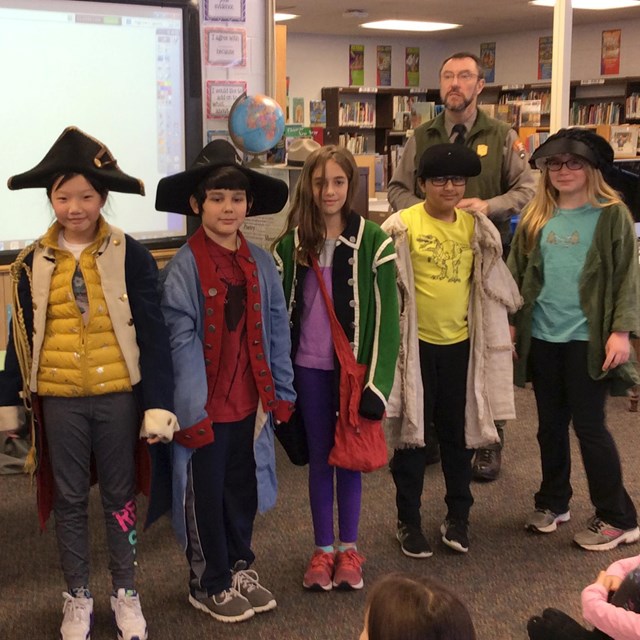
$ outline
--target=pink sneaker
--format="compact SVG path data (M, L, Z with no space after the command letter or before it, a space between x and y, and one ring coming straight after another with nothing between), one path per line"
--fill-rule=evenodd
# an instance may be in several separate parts
M310 590L319 590L328 591L332 589L332 579L334 567L334 554L325 552L319 549L317 549L311 558L303 579L303 587Z
M335 559L336 566L333 579L333 587L341 589L349 589L358 590L363 588L362 566L366 559L354 549L348 549L343 552L337 551Z

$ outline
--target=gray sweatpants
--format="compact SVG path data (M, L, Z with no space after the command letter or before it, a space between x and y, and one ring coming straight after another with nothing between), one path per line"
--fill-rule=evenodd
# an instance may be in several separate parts
M136 534L135 475L135 449L139 428L139 411L132 393L113 393L102 395L76 398L42 397L43 416L55 486L54 509L57 538L63 572L69 589L89 586L89 549L88 510L91 458L94 455L105 520L113 588L134 589L134 569Z

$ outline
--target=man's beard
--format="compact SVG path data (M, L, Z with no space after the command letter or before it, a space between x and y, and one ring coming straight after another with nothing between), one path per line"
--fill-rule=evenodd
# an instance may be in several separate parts
M458 95L462 97L461 101L455 103L454 105L450 106L449 101L449 96L445 97L445 108L450 111L457 112L462 112L466 110L473 102L473 98L467 99L462 94L458 93Z

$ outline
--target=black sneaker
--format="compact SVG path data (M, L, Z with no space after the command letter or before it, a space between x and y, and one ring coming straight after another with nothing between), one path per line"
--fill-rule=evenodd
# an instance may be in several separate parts
M469 550L468 527L468 522L463 520L455 519L445 519L440 528L443 543L457 552L465 553Z
M396 536L400 544L402 552L408 557L417 558L425 558L433 556L433 552L420 527L416 525L403 523L398 520L398 527Z

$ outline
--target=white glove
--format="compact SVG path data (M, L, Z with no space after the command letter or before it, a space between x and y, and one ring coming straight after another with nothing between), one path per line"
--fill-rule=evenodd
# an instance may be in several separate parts
M25 421L25 411L23 406L19 405L15 405L13 406L0 406L0 432L16 431L24 425Z
M144 413L140 434L140 438L149 438L158 437L162 443L168 443L172 441L173 433L179 430L177 418L172 412L162 409L157 408L155 409L147 409Z

